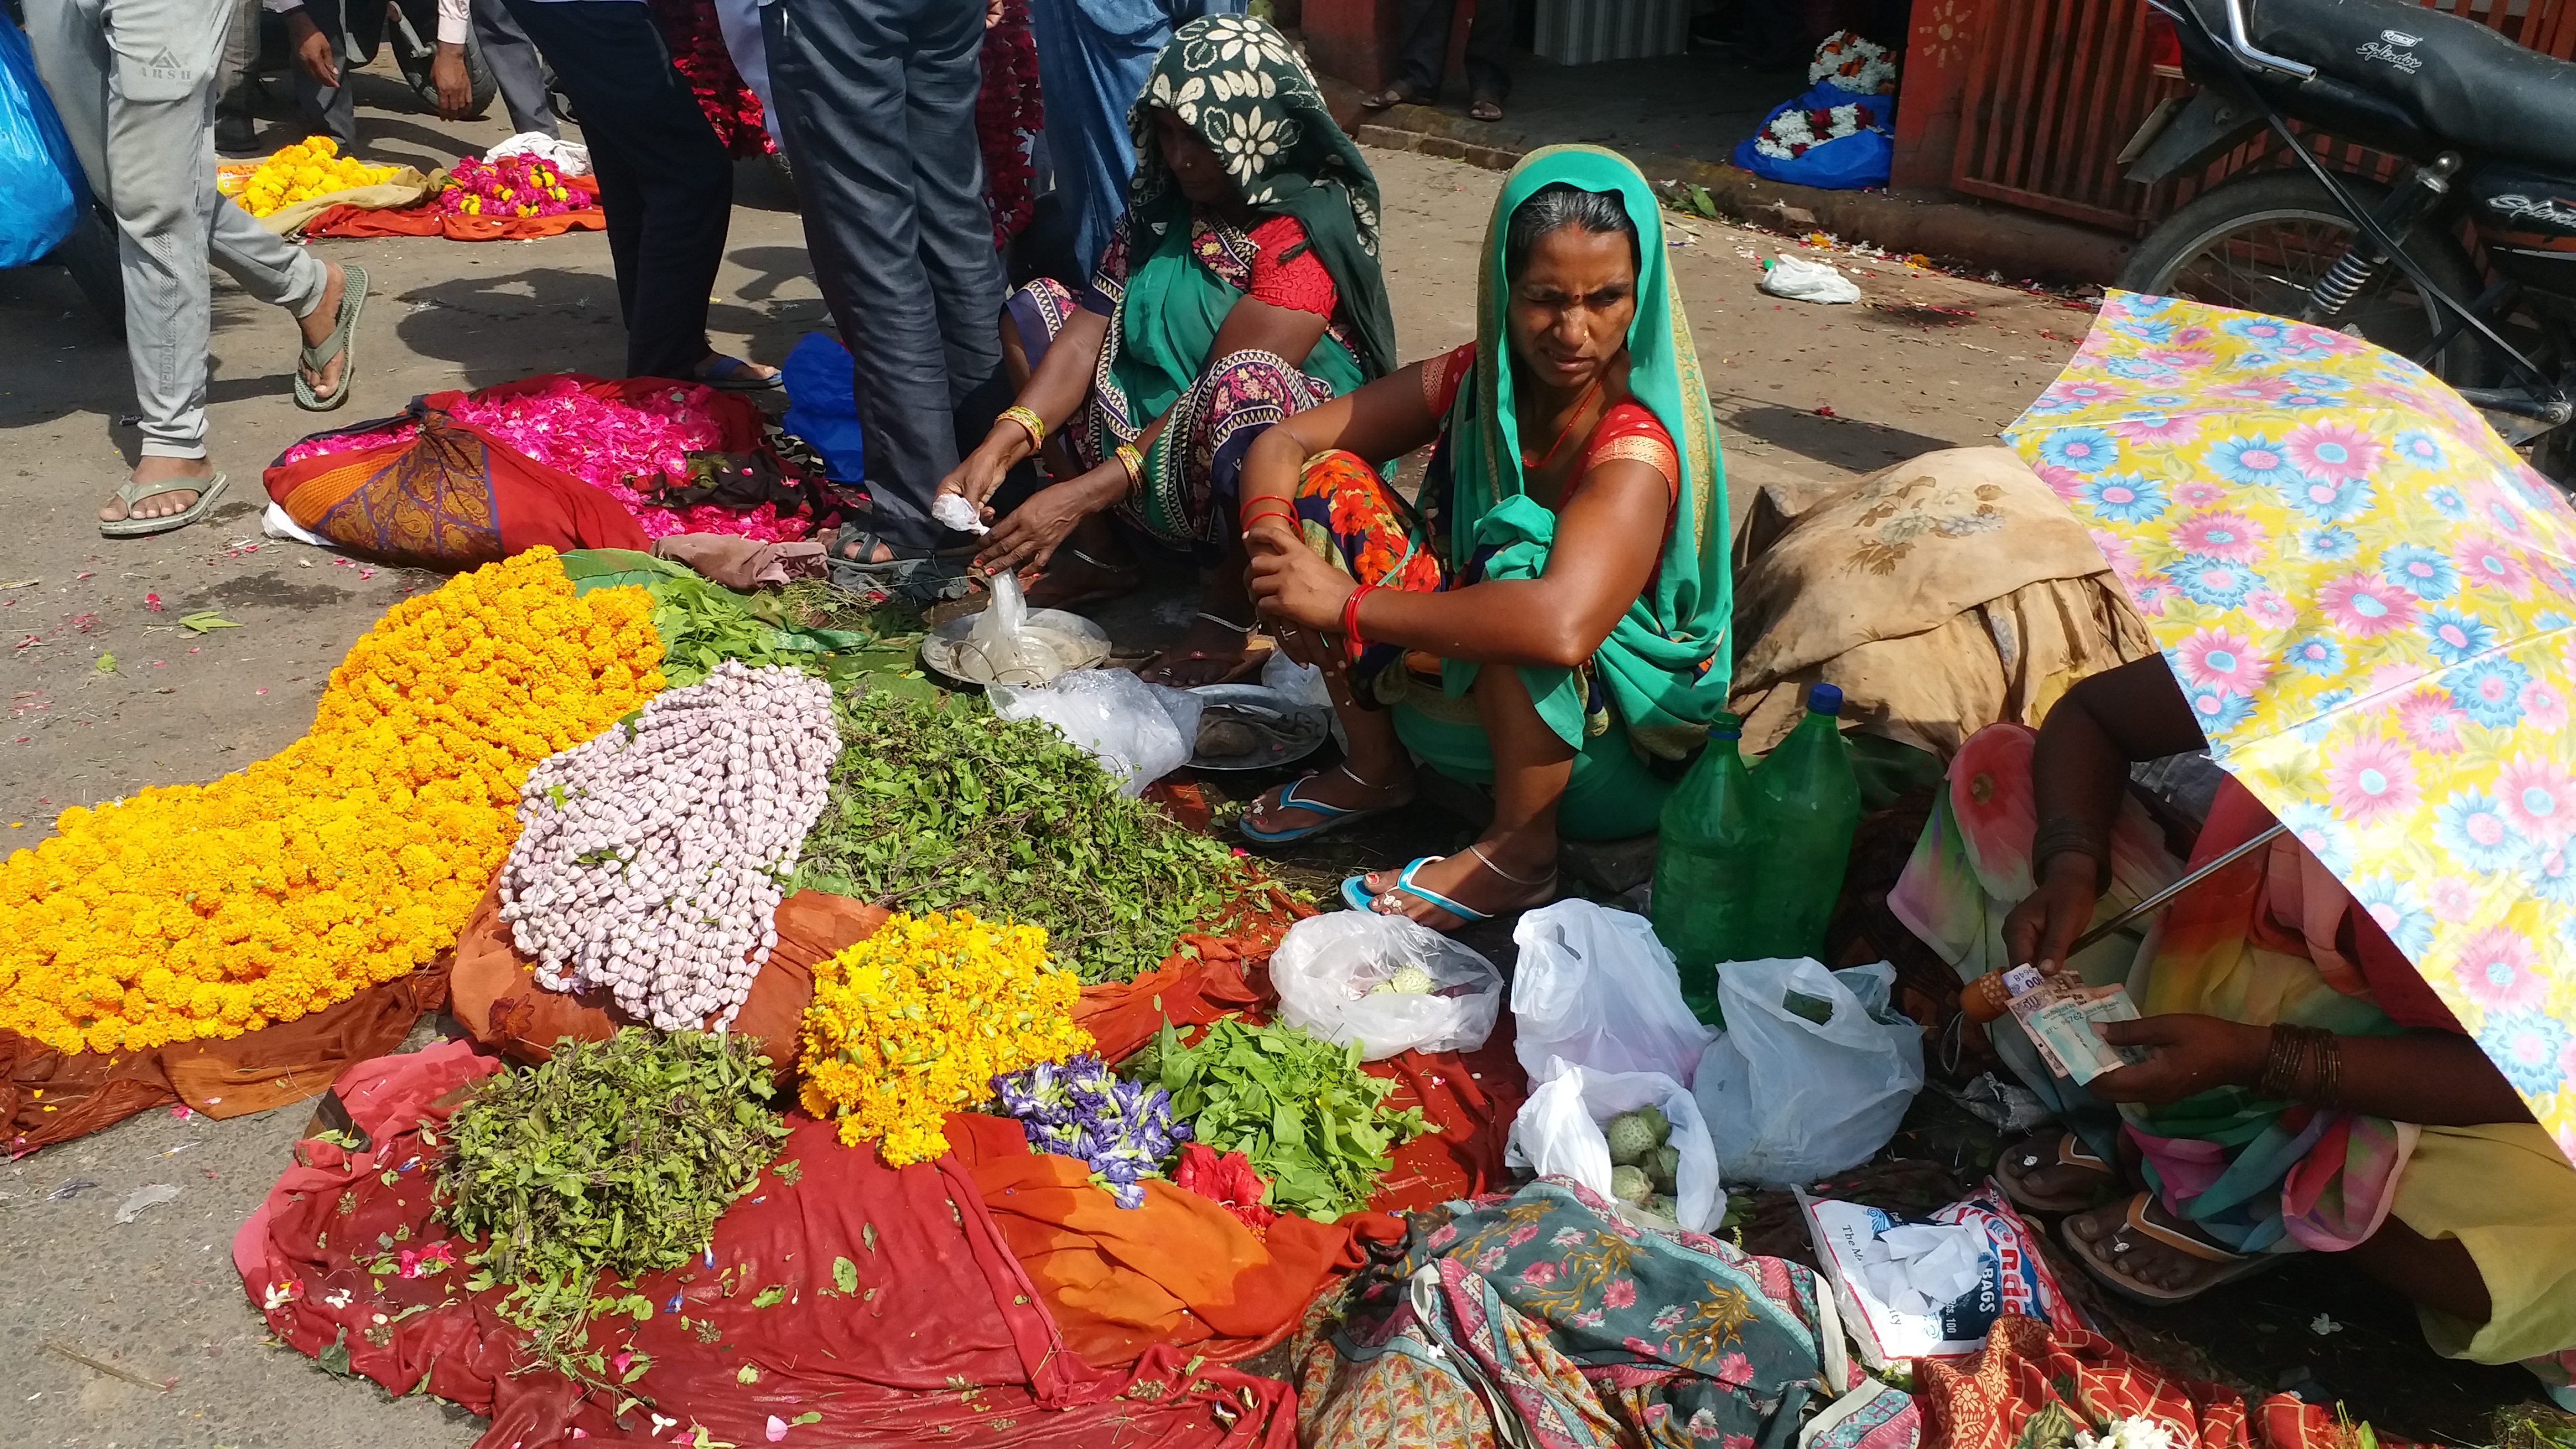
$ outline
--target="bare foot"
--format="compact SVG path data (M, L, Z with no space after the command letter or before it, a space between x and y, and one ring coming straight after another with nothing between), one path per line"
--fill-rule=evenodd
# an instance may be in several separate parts
M1240 670L1246 660L1247 631L1204 611L1196 616L1183 636L1138 673L1147 683L1185 689L1223 682Z
M1282 806L1279 799L1293 786L1299 798L1350 811L1369 811L1399 808L1412 802L1415 794L1415 781L1409 763L1365 772L1355 771L1347 764L1272 789L1261 796L1246 812L1247 823L1267 836L1307 829L1340 817L1294 805Z
M1510 840L1487 840L1455 855L1428 861L1415 873L1414 884L1491 917L1547 904L1557 895L1555 838L1526 835ZM1399 887L1400 871L1380 871L1362 877L1362 886L1379 914L1404 915L1438 931L1453 931L1468 922Z
M318 346L330 337L336 325L345 290L346 273L338 263L328 263L328 282L319 304L297 323L305 346ZM299 361L299 369L317 400L327 400L337 393L346 368L347 352L345 346L318 370Z
M100 522L115 522L133 518L159 518L183 512L197 501L198 494L194 489L160 493L143 498L129 509L123 499L114 497L99 511ZM137 463L130 476L132 483L155 484L181 478L210 479L214 472L209 460L146 456Z

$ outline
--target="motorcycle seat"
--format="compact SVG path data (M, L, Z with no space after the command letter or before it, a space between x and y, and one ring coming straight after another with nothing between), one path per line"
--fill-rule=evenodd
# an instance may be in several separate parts
M2314 66L2326 76L2391 98L2415 113L2429 133L2486 156L2512 157L2546 168L2576 173L2576 65L2521 46L2481 23L2398 0L2249 0L2251 36L2258 48ZM2223 9L2205 3L2195 7L2224 35Z

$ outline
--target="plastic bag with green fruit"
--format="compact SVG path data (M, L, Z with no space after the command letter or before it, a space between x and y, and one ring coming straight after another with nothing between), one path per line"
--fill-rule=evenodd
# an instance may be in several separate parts
M1507 1144L1506 1164L1533 1175L1569 1177L1646 1222L1661 1220L1698 1232L1713 1231L1725 1208L1716 1155L1694 1099L1679 1083L1659 1073L1604 1073L1557 1061L1513 1121Z

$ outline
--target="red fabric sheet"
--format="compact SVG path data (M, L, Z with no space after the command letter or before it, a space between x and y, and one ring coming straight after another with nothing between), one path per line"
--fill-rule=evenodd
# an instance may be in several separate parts
M370 238L396 236L439 236L458 241L521 240L558 235L570 230L603 230L605 218L597 203L597 183L593 177L566 178L565 186L590 193L593 206L548 217L517 217L499 218L443 214L435 200L403 209L366 209L342 204L324 209L306 222L301 231L308 237Z
M461 1268L410 1278L377 1272L384 1237L415 1254L447 1236L429 1217L430 1172L418 1122L444 1123L449 1094L492 1073L499 1060L457 1041L353 1068L339 1091L373 1146L356 1154L310 1139L233 1243L247 1293L279 1336L308 1354L347 1352L349 1368L399 1394L427 1390L493 1417L480 1445L540 1449L574 1436L671 1443L702 1425L717 1441L769 1443L774 1419L788 1445L963 1444L1236 1446L1287 1449L1294 1443L1292 1397L1285 1384L1207 1365L1185 1375L1183 1356L1166 1344L1146 1350L1132 1373L1101 1373L1070 1351L956 1158L890 1171L869 1151L841 1150L827 1125L799 1118L780 1156L800 1166L793 1185L769 1174L721 1219L706 1259L640 1280L636 1290L657 1305L651 1319L593 1332L603 1350L650 1355L651 1367L622 1392L651 1400L618 1420L615 1395L583 1394L552 1372L509 1373L519 1335L492 1312L499 1291L466 1292ZM855 1264L859 1290L846 1298L833 1287L836 1258ZM786 1296L768 1309L752 1306L773 1285Z

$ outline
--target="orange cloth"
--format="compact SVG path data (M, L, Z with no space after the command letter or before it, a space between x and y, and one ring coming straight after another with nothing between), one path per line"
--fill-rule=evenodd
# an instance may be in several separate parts
M944 1124L954 1155L972 1175L1004 1240L1038 1289L1067 1343L1097 1368L1128 1364L1154 1344L1165 1342L1220 1361L1247 1356L1295 1327L1307 1303L1328 1278L1364 1262L1363 1238L1399 1238L1402 1224L1381 1214L1353 1214L1330 1226L1299 1217L1281 1217L1261 1239L1216 1202L1161 1180L1146 1180L1144 1206L1125 1210L1091 1181L1088 1166L1070 1157L1032 1153L1016 1120L977 1114L955 1114Z
M591 177L567 178L566 185L592 194L592 207L545 217L497 218L443 214L435 198L421 205L395 210L376 210L344 205L329 207L308 220L302 230L306 237L371 238L393 236L442 236L450 240L477 241L550 237L573 229L604 230L604 214L597 204L597 182Z

